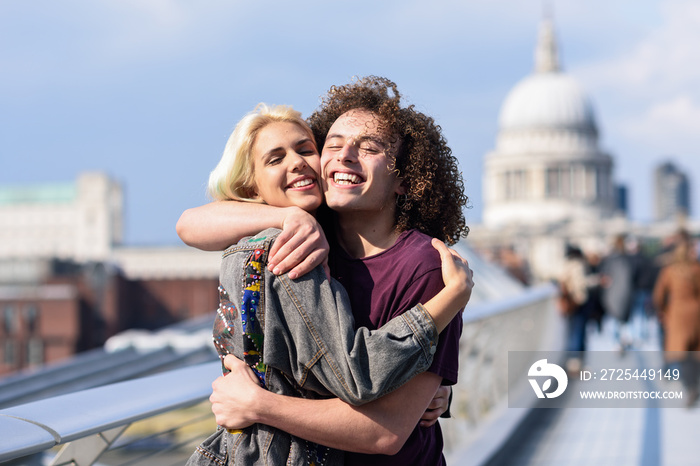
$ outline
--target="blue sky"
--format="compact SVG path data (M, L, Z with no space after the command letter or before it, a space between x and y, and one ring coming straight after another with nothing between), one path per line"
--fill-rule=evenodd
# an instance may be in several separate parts
M460 164L473 207L467 214L469 224L481 219L481 174L484 154L494 147L499 109L509 90L532 70L534 45L543 8L540 0L335 1L306 1L66 0L61 2L8 0L0 3L0 185L71 181L83 170L105 171L124 185L126 196L125 240L129 244L176 244L175 223L183 209L206 202L205 183L236 121L259 102L291 104L308 116L329 86L348 82L353 76L382 75L395 81L409 102L438 120ZM689 0L588 0L550 0L563 67L578 79L591 98L601 131L601 146L615 157L615 178L630 188L632 218L643 221L652 218L651 170L668 157L700 183L700 56L700 3ZM693 190L694 212L700 211L700 187Z

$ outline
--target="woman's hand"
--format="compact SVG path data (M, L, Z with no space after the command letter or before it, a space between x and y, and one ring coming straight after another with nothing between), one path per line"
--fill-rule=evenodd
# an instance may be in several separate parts
M432 318L437 329L440 333L466 305L470 299L473 286L473 273L468 264L457 252L449 248L440 240L432 238L432 246L440 253L442 277L445 287L423 305Z
M290 208L284 220L282 231L275 241L270 251L268 262L268 268L276 275L282 274L289 271L289 277L295 279L309 272L318 265L324 265L327 275L329 275L326 264L329 250L329 246L322 228L313 216L307 212L297 207Z
M227 355L224 360L224 366L232 372L228 374L217 378L212 384L213 392L209 399L212 404L212 411L215 416L217 425L230 429L242 429L257 422L255 415L254 407L258 401L260 392L266 391L260 386L260 382L250 368L242 361L232 355Z
M449 248L440 240L433 238L431 244L440 253L442 265L442 276L445 288L454 294L455 299L463 301L462 307L466 305L469 301L474 284L473 279L473 272L469 267L469 263L455 251Z
M441 385L438 389L434 397L422 417L419 425L422 427L429 427L435 424L440 416L448 410L449 406L449 401L452 390L450 386Z

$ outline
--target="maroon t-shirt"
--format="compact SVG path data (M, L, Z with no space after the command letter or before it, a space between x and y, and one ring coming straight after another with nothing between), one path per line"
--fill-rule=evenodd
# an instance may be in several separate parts
M339 246L333 245L329 263L332 275L342 283L349 295L357 328L362 326L375 329L419 303L425 303L443 288L440 255L431 245L431 238L415 230L410 230L402 233L392 247L376 255L361 259L352 258ZM346 453L346 465L422 465L429 466L445 464L442 453L443 440L439 422L428 428L416 426L405 444L398 454L393 456ZM462 329L462 319L460 313L440 335L438 347L429 371L441 376L445 385L454 385L457 381L458 369L459 339Z

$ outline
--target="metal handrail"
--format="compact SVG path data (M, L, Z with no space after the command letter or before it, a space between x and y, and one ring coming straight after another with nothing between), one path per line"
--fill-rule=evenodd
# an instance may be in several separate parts
M3 439L0 443L0 462L44 451L55 446L90 437L95 434L102 434L103 441L111 444L122 431L133 422L149 418L158 414L194 405L208 398L211 392L211 381L221 374L221 365L219 361L170 371L151 376L50 398L0 410L0 430Z
M508 367L508 351L554 351L563 349L563 322L556 312L555 299L557 291L553 285L546 284L527 289L522 293L499 300L484 302L474 306L469 305L463 316L464 326L460 344L460 360L459 383L453 387L452 418L441 424L445 441L445 452L449 463L469 465L485 465L500 449L515 431L533 407L520 409L509 409L507 405L508 392L511 388Z
M502 299L487 301L475 304L469 304L463 314L462 319L465 324L492 317L502 313L511 312L542 301L552 298L556 292L556 288L551 284L547 283L525 289L516 295L508 296Z

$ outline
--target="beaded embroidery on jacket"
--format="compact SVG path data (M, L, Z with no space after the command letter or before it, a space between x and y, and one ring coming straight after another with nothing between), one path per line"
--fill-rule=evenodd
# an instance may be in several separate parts
M249 258L245 266L243 293L241 304L241 315L244 338L243 344L244 348L244 360L255 373L260 380L262 386L265 386L265 373L266 367L263 361L263 333L257 313L261 309L260 304L261 289L263 272L262 268L264 249L255 249Z
M265 387L265 374L266 366L263 362L263 343L264 337L259 317L261 289L263 278L263 266L265 254L264 249L254 249L245 264L243 279L240 316L243 330L243 351L244 361L254 372L260 381L261 385ZM223 357L228 354L233 354L234 325L233 320L238 318L237 307L231 302L228 293L220 283L219 288L220 303L217 312L217 318L214 323L213 340L218 352ZM228 369L224 368L224 373L228 373Z
M262 305L261 292L264 288L264 268L267 257L267 250L263 248L254 248L250 254L244 265L242 293L240 304L240 316L243 332L243 350L244 360L257 376L262 386L267 388L265 378L267 366L263 363L264 323L264 309ZM234 354L234 345L233 341L235 331L234 320L239 318L236 305L232 302L226 289L220 284L218 289L220 301L213 329L213 338L215 346L222 359L223 374L230 372L223 365L223 357L228 354ZM306 459L309 466L321 466L325 464L329 453L329 448L306 440ZM241 248L234 247L225 251L224 256L236 252L240 252ZM267 236L249 240L249 242L257 242L267 240ZM232 434L242 433L242 430L228 430Z

